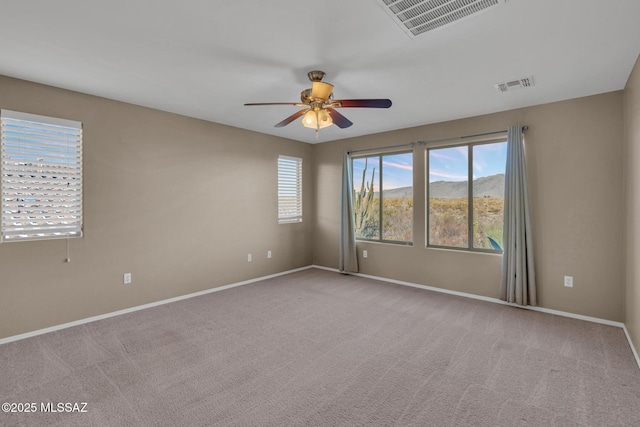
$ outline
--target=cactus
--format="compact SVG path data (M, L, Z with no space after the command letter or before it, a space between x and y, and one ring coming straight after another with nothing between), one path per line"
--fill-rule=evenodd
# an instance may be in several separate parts
M370 216L374 195L374 186L375 166L373 169L371 175L371 181L365 183L368 162L365 157L365 165L362 176L360 191L354 191L354 195L353 199L354 203L354 211L356 235L359 235L365 223Z

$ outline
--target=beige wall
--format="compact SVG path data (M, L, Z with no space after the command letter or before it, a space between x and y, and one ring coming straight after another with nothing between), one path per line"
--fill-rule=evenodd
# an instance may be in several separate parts
M84 126L84 238L70 240L71 263L66 263L66 240L6 243L0 245L0 338L235 282L309 265L312 261L310 240L313 225L311 145L306 144L5 77L0 77L0 108L53 116L82 121ZM299 224L277 225L277 154L303 157L304 222ZM122 284L124 272L132 272L133 284L126 286ZM266 259L266 250L273 250L273 259ZM251 251L254 261L248 264L246 256Z
M517 123L530 126L525 135L537 264L538 302L543 307L616 321L623 321L623 220L622 161L623 134L622 91L488 115L322 144L313 147L315 184L316 222L314 238L314 264L338 268L338 252L340 185L340 165L343 151L438 139L505 129L508 125ZM414 201L414 245L410 247L387 244L359 242L358 248L361 273L492 297L498 297L501 259L499 255L425 248L424 197L415 196ZM424 146L414 148L414 195L425 194ZM574 275L574 288L564 288L563 275ZM369 258L362 260L361 249L368 249Z
M640 60L639 58L628 81L624 95L625 163L625 197L626 201L625 212L626 216L625 227L625 246L626 282L625 305L625 323L636 349L640 352L640 228L639 224L640 212Z

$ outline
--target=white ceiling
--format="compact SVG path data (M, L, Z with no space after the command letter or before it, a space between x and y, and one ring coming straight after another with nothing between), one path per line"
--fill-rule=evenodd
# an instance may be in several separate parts
M193 0L0 0L0 74L37 82L310 143L321 142L495 112L623 89L640 51L640 0L508 0L505 4L469 19L410 39L375 0L264 0L242 1ZM317 69L327 72L325 80L335 85L334 98L390 98L394 105L389 109L340 109L355 125L344 130L333 126L320 130L318 142L314 132L296 121L281 129L273 126L299 109L293 106L245 107L246 102L297 102L301 91L310 86L306 72ZM535 87L501 94L493 84L533 75Z

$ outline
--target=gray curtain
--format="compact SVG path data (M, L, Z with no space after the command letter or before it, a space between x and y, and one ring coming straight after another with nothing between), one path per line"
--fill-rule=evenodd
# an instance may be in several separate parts
M341 216L340 239L340 251L339 270L345 273L349 272L358 273L358 264L356 248L355 225L353 210L353 176L351 155L346 151L343 157L342 182Z
M500 288L500 299L521 305L536 305L536 295L535 272L529 198L528 194L524 143L522 129L520 125L509 126L507 145L507 162L505 176L504 218L503 233L503 245L502 272Z

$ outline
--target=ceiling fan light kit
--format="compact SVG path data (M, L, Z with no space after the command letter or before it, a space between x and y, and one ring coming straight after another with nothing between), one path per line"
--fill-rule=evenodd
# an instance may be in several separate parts
M333 90L334 86L328 83L316 81L312 81L312 86L311 95L314 100L321 102L328 100Z
M317 131L320 129L333 125L333 121L330 116L326 109L313 109L306 112L302 120L302 122L305 127L314 129Z
M243 105L248 106L281 105L291 105L305 108L297 112L275 125L275 127L283 127L287 125L302 116L302 121L303 126L316 130L316 138L318 138L318 130L335 124L340 128L346 128L354 124L334 108L389 108L392 104L389 99L367 99L333 100L332 92L333 92L334 85L322 81L325 74L323 71L315 70L308 73L308 78L312 83L312 87L302 91L300 96L301 102L297 103L248 103Z

